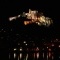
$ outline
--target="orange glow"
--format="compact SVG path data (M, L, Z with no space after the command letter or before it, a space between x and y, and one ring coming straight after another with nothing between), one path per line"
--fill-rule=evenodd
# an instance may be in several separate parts
M29 23L29 21L24 21L24 25L30 24Z
M29 21L24 21L24 25L27 25L33 22Z
M53 23L51 22L53 22L51 18L47 17L46 17L40 13L37 12L39 11L29 9L29 12L27 13L24 12L22 15L20 15L13 17L11 17L10 16L9 21L11 21L15 19L20 18L20 16L25 17L28 19L32 19L29 21L24 21L24 25L29 25L27 24L35 23L40 26L42 25L46 26L50 26L49 25Z

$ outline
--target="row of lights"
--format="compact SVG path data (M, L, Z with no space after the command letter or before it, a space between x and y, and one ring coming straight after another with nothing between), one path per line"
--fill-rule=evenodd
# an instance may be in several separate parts
M37 46L36 51L39 51L39 48ZM50 51L52 50L48 47L46 48ZM14 52L15 51L18 49L14 48ZM20 48L20 51L22 51L22 48ZM59 47L60 49L60 44ZM43 48L43 50L44 50L44 49Z
M18 48L14 48L14 51L18 50L16 49ZM18 49L21 51L22 51L22 48Z

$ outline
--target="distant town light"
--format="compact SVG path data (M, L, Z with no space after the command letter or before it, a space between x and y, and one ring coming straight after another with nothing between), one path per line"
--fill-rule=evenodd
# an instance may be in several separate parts
M26 43L26 41L25 41L22 43Z
M43 25L48 27L49 26L53 23L53 20L51 18L47 17L35 10L31 10L30 8L28 13L23 12L22 15L20 14L16 16L12 17L9 17L9 21L17 20L15 19L22 17L20 16L25 17L28 19L30 19L30 21L24 21L24 25L29 25L27 24L35 23L40 26Z
M37 46L36 51L39 51L39 48Z
M39 50L38 46L37 49L38 50Z
M60 44L59 47L60 49Z
M18 49L14 48L14 52L15 51Z
M54 44L51 45L54 46Z
M58 39L55 40L58 41Z
M14 58L16 58L16 53L14 53Z
M27 44L26 45L27 47Z
M22 48L20 48L20 51L22 51Z
M48 50L48 47L47 48Z

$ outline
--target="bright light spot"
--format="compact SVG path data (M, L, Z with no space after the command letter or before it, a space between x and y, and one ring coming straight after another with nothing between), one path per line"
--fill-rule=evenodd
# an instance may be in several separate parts
M22 48L20 48L20 51L22 51Z
M45 22L45 17L43 16L42 15L39 19L40 22Z
M60 49L60 44L59 47Z
M30 24L30 21L24 21L24 23L25 25Z
M19 18L21 15L16 16Z
M15 51L18 49L14 48L14 52Z
M27 47L27 44L26 45Z
M26 41L25 41L22 43L26 43Z

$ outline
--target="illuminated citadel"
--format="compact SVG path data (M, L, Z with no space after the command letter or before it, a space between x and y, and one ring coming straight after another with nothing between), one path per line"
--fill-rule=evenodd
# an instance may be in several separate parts
M46 26L50 26L53 22L51 18L47 17L46 17L41 13L37 12L39 11L29 9L29 11L30 12L26 13L24 11L22 15L15 16L13 17L9 17L9 21L16 20L16 19L22 17L20 16L25 17L28 19L30 19L30 21L24 21L24 25L26 25L30 24L35 23L40 26L42 25Z

